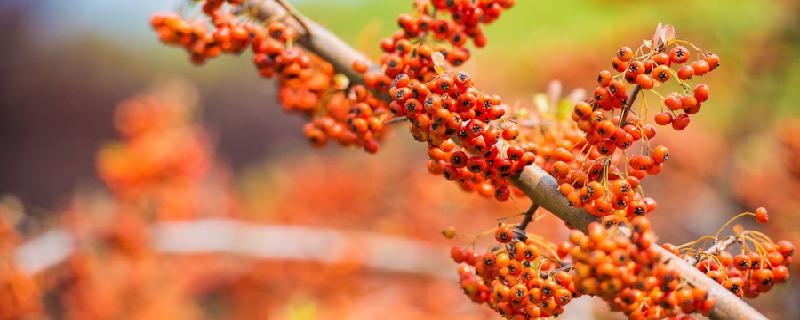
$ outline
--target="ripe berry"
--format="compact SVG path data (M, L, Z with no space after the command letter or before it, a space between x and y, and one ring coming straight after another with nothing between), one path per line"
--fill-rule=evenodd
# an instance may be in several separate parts
M659 65L652 70L652 77L657 80L661 82L665 82L670 79L669 67L665 65Z
M660 164L664 162L669 159L668 148L664 146L658 146L653 149L652 154L652 158L655 164Z
M697 60L691 64L691 66L693 70L695 75L701 76L709 72L710 68L708 63L704 60Z
M633 50L629 47L622 47L618 49L616 57L620 59L621 61L626 62L633 58Z
M678 68L677 74L678 78L682 80L687 80L692 78L694 74L694 69L690 66L684 66L679 69Z
M675 46L669 53L669 57L671 62L681 64L687 62L689 58L690 54L688 50L685 47L681 46Z
M677 94L669 94L664 100L664 104L671 110L675 110L682 109L683 107L682 102L680 98Z
M504 225L501 225L496 229L495 234L495 238L498 242L505 243L509 242L514 239L513 238L514 234L512 229Z
M661 125L665 125L669 124L673 121L673 117L671 113L667 112L660 112L655 115L654 118L655 123Z
M764 207L758 207L755 211L755 217L758 222L763 224L768 222L769 219L767 211Z
M654 87L654 83L653 78L646 74L639 74L636 78L636 84L637 84L643 89L648 90L653 88Z
M443 236L447 239L452 239L455 235L456 232L454 227L453 226L449 226L442 230L442 232Z
M672 127L676 130L683 130L688 126L690 122L690 118L689 115L685 114L681 114L676 117L675 118L672 123Z
M697 100L697 101L701 103L707 101L709 96L709 86L706 84L698 84L694 89L694 96Z

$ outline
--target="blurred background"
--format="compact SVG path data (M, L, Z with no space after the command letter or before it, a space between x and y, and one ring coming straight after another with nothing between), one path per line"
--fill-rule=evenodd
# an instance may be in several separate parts
M150 319L157 318L392 319L438 318L481 319L497 317L465 299L455 283L456 265L447 259L450 245L469 242L468 235L445 241L438 231L451 224L463 235L477 234L528 205L521 199L503 204L459 191L458 187L426 172L424 147L399 130L388 136L378 156L332 145L320 151L309 146L302 134L302 120L284 112L276 103L274 84L259 77L248 56L226 56L196 68L183 51L161 45L147 24L151 12L177 9L178 0L103 1L7 0L0 3L0 23L5 41L0 52L0 198L0 281L12 284L0 294L0 318ZM543 92L550 80L561 80L565 89L593 88L596 72L609 67L611 57L619 46L638 46L660 22L674 24L679 36L721 56L721 68L707 80L713 97L685 132L658 131L660 142L671 147L671 163L659 177L647 180L646 191L660 206L651 216L662 242L683 243L713 232L732 215L764 205L770 210L770 224L753 226L778 240L800 241L800 31L800 4L795 0L688 1L576 0L520 2L487 30L489 45L464 67L485 91L497 93L510 103L529 104L534 93ZM394 31L396 14L410 10L411 1L343 0L288 1L372 58L378 55L377 41ZM793 281L749 302L774 319L800 319L798 280ZM616 318L588 298L568 306L565 318ZM567 233L558 220L547 216L531 229L557 242ZM12 263L23 266L11 273Z

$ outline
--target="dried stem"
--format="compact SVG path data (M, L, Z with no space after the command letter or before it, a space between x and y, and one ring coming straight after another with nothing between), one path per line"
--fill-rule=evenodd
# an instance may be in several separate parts
M512 184L522 190L533 202L557 216L569 226L585 231L590 223L600 220L596 217L588 214L585 210L571 206L565 197L558 191L556 179L548 174L536 165L529 165L517 176L511 178ZM661 254L664 263L679 273L692 285L707 288L710 296L714 297L717 301L709 316L713 319L767 319L742 300L691 265L660 246L654 245L655 250ZM351 83L358 83L363 82L363 78L352 70L352 61L365 58L347 45L330 32L311 21L307 20L309 30L313 33L314 37L305 37L301 44L311 51L316 53L330 62L337 71L351 77ZM265 19L271 16L285 12L283 8L271 1L245 0L246 6L255 7L259 10L259 17ZM637 84L630 95L620 120L621 124L625 122L627 115L641 88Z

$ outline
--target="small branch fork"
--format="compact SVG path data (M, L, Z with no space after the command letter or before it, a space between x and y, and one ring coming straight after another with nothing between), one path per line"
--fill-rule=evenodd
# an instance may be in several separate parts
M519 188L536 204L536 208L541 207L563 220L567 226L585 231L591 222L600 221L597 217L591 215L581 208L570 206L568 201L558 190L557 180L536 165L529 165L517 176L511 178L512 184ZM713 319L768 319L749 305L690 264L658 245L653 245L654 250L661 255L663 263L677 272L692 285L707 288L710 296L714 297L717 301L709 316ZM350 83L363 83L363 76L352 70L352 62L357 60L370 61L326 29L303 17L307 25L306 29L296 21L294 29L304 29L314 36L301 37L300 44L332 64L336 71L350 77ZM273 16L286 14L286 9L274 1L254 0L244 0L245 9L256 10L258 18L265 20ZM624 123L630 108L635 101L640 89L638 84L630 94L620 123ZM523 228L531 221L525 217ZM373 64L373 70L378 68ZM534 219L530 213L530 220Z

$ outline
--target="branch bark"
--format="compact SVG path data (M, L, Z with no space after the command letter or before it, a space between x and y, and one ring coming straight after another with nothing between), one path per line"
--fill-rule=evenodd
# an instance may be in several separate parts
M246 0L243 4L243 11L253 13L259 20L267 20L278 17L284 18L285 23L297 31L298 43L305 48L332 64L336 71L347 76L351 83L363 83L363 76L355 71L352 66L353 62L359 60L371 63L367 58L324 27L296 12L288 12L278 1L262 0ZM372 65L371 69L375 69L376 65Z
M535 165L529 165L517 176L511 178L511 183L520 189L537 205L549 211L562 220L569 226L585 231L590 223L600 219L589 214L582 209L570 206L566 198L558 191L556 179ZM707 288L710 296L714 297L717 301L709 316L713 319L767 319L767 318L693 266L656 244L654 249L660 253L664 263L678 272L692 285ZM363 78L352 70L352 62L358 59L365 59L362 55L339 39L333 34L317 24L308 20L304 21L312 35L301 37L300 44L331 62L337 71L350 77L351 83L362 83ZM286 11L274 2L261 0L245 0L246 7L258 10L258 18L265 19L279 15L286 15ZM632 92L625 109L629 109L639 90L638 84ZM303 28L299 23L294 26L299 32ZM298 19L307 19L299 15ZM621 123L626 118L622 116Z

